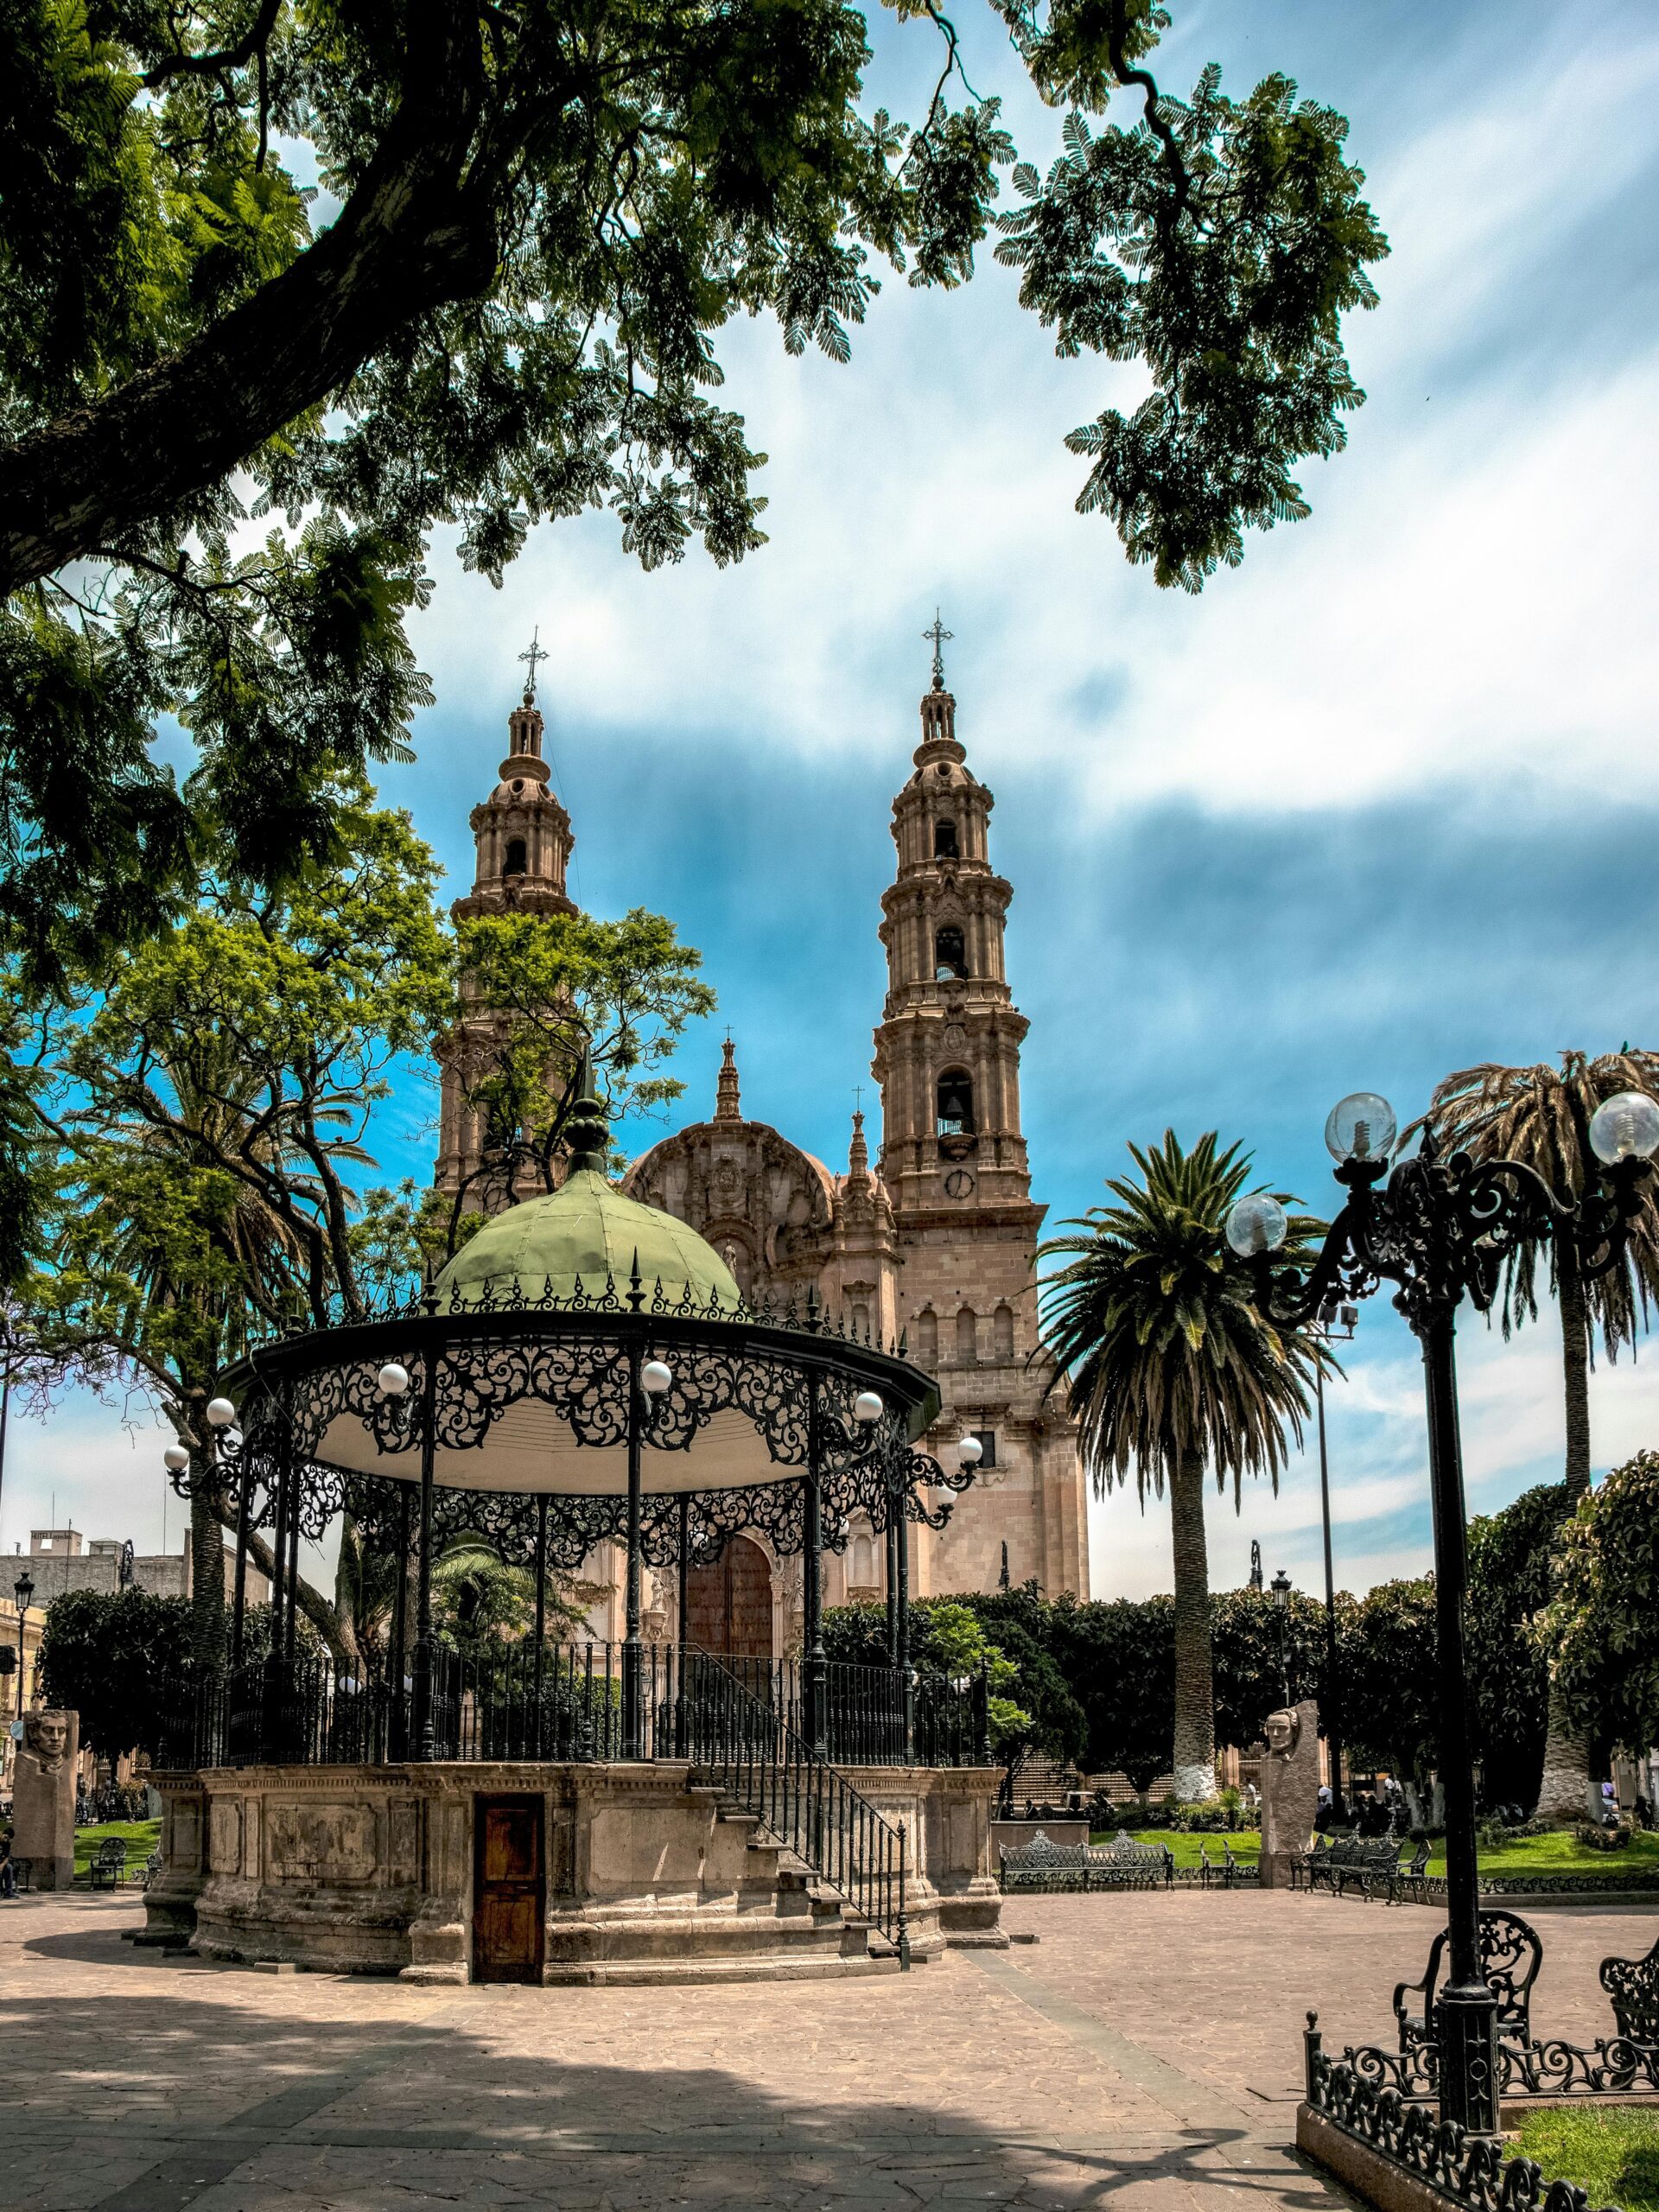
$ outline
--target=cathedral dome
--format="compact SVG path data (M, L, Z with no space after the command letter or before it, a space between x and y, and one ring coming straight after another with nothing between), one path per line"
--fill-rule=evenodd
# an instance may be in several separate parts
M668 1304L738 1310L742 1301L733 1274L716 1252L688 1224L614 1188L602 1169L608 1135L603 1111L589 1084L569 1124L571 1170L559 1191L518 1204L488 1221L442 1270L434 1286L439 1312L487 1298L498 1304L518 1293L528 1301L604 1296L608 1285L618 1298L626 1298L636 1266L648 1307L660 1291Z

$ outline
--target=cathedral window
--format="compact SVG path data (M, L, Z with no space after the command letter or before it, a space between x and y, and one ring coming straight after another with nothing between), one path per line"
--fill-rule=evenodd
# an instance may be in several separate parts
M513 838L509 840L506 845L503 873L506 875L521 875L526 873L526 843L523 838Z
M938 818L934 823L934 857L957 859L960 857L957 823L953 818Z
M974 1309L963 1306L956 1316L956 1341L957 1363L963 1364L974 1364L977 1359L977 1323Z
M972 1078L965 1071L957 1070L942 1073L938 1084L938 1136L942 1137L971 1136L975 1132Z
M1006 1303L998 1305L993 1317L993 1338L995 1357L997 1362L1003 1363L1012 1363L1014 1356L1014 1322L1012 1309Z
M997 1465L995 1431L988 1429L981 1429L970 1432L982 1446L982 1456L977 1465L979 1472L995 1469Z
M937 1369L938 1358L938 1317L931 1308L926 1308L918 1318L916 1323L916 1362L925 1371L931 1372Z
M856 1340L868 1342L870 1329L870 1317L868 1305L856 1302L850 1309L850 1320L854 1336Z
M968 974L963 934L959 927L951 925L939 928L935 938L936 981L965 978Z

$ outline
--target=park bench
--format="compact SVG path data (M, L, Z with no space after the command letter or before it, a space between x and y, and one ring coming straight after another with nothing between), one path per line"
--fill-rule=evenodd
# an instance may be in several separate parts
M1432 1848L1426 1837L1419 1840L1410 1861L1397 1863L1394 1878L1394 1889L1395 1897L1413 1896L1421 1902L1427 1902L1428 1865Z
M1529 1924L1515 1914L1496 1910L1478 1915L1479 1956L1481 1974L1497 1999L1497 2032L1503 2041L1524 2044L1529 2040L1529 1994L1541 1961L1541 1942ZM1442 1962L1450 1931L1442 1929L1433 1940L1427 1970L1418 1982L1396 1985L1393 1999L1402 2053L1432 2048L1438 2041L1436 2020Z
M1611 2000L1618 2036L1644 2045L1659 2044L1659 1941L1643 1958L1635 1961L1610 1956L1601 1962L1599 1977Z
M1229 1889L1239 1882L1258 1879L1260 1869L1255 1861L1236 1858L1228 1840L1223 1836L1218 1838L1222 1857L1219 1866L1211 1859L1207 1845L1201 1841L1199 1847L1199 1878L1201 1886L1218 1885Z
M1101 1891L1117 1888L1151 1888L1173 1883L1173 1861L1166 1846L1136 1845L1127 1834L1120 1834L1109 1846L1057 1845L1040 1828L1028 1845L1000 1847L1001 1881L1005 1891Z
M1392 1837L1370 1840L1341 1836L1321 1851L1317 1846L1302 1861L1309 1890L1326 1888L1334 1895L1344 1895L1351 1884L1357 1884L1368 1898L1379 1885L1388 1896L1393 1896L1398 1866L1398 1845Z
M161 1852L157 1849L149 1854L138 1877L139 1886L146 1890L151 1885L162 1870L162 1861Z
M119 1886L124 1878L128 1847L124 1840L110 1836L104 1840L89 1866L90 1885L93 1888Z

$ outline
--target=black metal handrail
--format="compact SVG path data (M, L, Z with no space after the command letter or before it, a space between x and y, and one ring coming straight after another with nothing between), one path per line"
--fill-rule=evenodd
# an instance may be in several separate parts
M158 1767L394 1763L428 1757L446 1761L547 1759L583 1761L684 1757L697 1725L692 1676L708 1656L671 1646L586 1642L536 1647L525 1642L467 1656L441 1647L433 1652L424 1741L419 1740L421 1707L413 1679L353 1675L327 1658L251 1664L225 1675L165 1680L156 1686L146 1750ZM974 1765L990 1759L984 1681L906 1680L893 1669L834 1663L823 1670L821 1755L835 1766ZM718 1662L722 1672L787 1731L811 1745L805 1662L729 1657ZM638 1669L639 1747L630 1754L624 1734L624 1686L630 1665Z
M684 1743L695 1770L748 1811L892 1943L903 1969L910 1965L906 1887L906 1840L904 1827L889 1823L826 1758L811 1749L772 1702L754 1694L728 1663L693 1648L683 1652Z

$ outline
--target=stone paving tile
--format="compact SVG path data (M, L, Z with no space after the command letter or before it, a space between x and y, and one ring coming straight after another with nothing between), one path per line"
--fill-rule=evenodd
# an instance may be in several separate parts
M1431 1910L1243 1892L1016 1899L1007 1918L1041 1940L1003 1955L957 1954L904 1979L656 1990L421 1990L389 1983L166 1963L118 1940L142 1912L134 1897L36 1898L0 1908L0 2123L6 2137L6 2212L416 2212L461 2206L487 2212L640 2212L732 2204L745 2212L892 2212L983 2205L1042 2212L1338 2212L1344 2199L1298 2164L1290 2146L1305 2007L1318 2005L1331 2043L1387 2037L1393 1983L1420 1972L1438 1919ZM1540 2026L1585 2038L1606 2029L1597 1961L1649 1948L1650 1915L1541 1908L1530 1915L1548 1948L1535 2013Z

